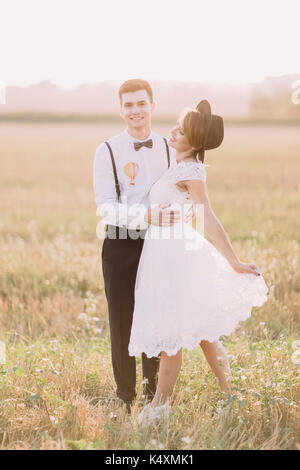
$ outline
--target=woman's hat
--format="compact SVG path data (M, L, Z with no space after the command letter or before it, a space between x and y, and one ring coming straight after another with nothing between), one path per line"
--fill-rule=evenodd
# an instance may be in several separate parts
M211 106L207 100L203 100L197 105L196 109L200 112L205 116L205 125L206 129L204 139L204 144L200 151L199 149L198 155L202 162L204 161L204 156L205 150L215 149L220 146L223 140L224 136L224 127L223 118L217 115L211 114Z

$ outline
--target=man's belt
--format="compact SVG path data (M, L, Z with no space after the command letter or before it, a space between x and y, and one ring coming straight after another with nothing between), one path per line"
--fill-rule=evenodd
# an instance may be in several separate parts
M113 225L106 224L105 227L106 237L104 238L115 239L129 239L134 240L142 238L144 239L147 229L128 229L125 227L121 227Z

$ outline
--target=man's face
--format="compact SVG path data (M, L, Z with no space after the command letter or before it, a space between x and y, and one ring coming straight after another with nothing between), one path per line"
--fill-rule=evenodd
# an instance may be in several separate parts
M151 116L155 106L154 103L151 103L148 94L146 90L137 90L139 91L130 92L122 94L122 101L120 109L120 114L128 125L128 129L137 129L150 126L151 124Z

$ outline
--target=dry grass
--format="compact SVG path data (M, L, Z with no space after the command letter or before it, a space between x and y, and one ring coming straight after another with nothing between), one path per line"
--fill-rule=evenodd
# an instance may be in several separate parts
M110 359L110 347L106 305L101 274L101 243L95 235L97 221L92 186L92 168L94 151L99 143L121 129L113 125L0 124L1 235L0 242L0 338L6 345L6 362L0 365L0 449L299 449L299 367L292 342L300 338L299 331L299 204L300 136L297 128L229 126L222 149L207 155L208 188L213 208L227 231L241 260L258 263L271 292L268 302L263 307L253 310L253 315L232 336L222 338L230 358L233 377L233 395L225 407L221 408L219 387L200 350L184 351L184 363L173 398L173 414L169 423L142 431L135 422L142 396L141 364L138 358L138 400L131 416L112 423L111 414L114 408L115 388ZM160 126L154 130L168 136L168 127Z

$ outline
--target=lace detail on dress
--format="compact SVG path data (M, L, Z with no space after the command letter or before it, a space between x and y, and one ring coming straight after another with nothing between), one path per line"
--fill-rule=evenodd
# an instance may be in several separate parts
M170 168L168 176L168 180L174 184L180 181L189 180L197 180L206 181L206 175L205 166L202 162L196 163L198 162L186 162L182 161Z

